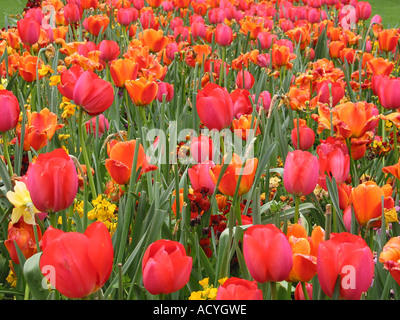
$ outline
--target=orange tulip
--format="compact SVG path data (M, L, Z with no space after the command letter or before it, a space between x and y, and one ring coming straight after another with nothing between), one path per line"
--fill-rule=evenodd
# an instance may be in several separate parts
M400 263L399 265L400 259L400 237L393 237L385 244L381 253L379 257L379 261L384 264L384 268L389 271L391 275L398 284L400 284Z
M32 112L27 109L27 123L25 129L25 134L24 136L23 149L28 152L32 148L37 151L43 147L47 145L48 141L52 139L56 131L62 128L64 124L57 124L57 115L46 108L45 108L38 112ZM18 140L21 141L21 127L20 123L17 127L17 132ZM16 143L16 137L12 142L12 143Z
M233 119L232 124L233 130L236 135L244 140L247 140L250 136L250 129L254 130L254 137L260 134L261 132L258 124L257 123L257 119L255 119L253 124L253 128L251 128L252 119L252 115L241 115L239 119Z
M105 15L90 15L83 21L83 25L86 30L91 34L95 36L99 36L100 32L103 34L108 26L110 19Z
M30 55L29 53L25 52L24 55L19 57L18 60L18 71L20 75L25 81L30 83L34 81L36 81L36 78L37 68L41 69L40 68L43 63L40 59L38 64L38 57ZM42 77L39 73L39 78L43 78Z
M124 87L126 81L129 80L134 80L137 78L138 68L138 63L136 62L132 59L117 59L112 62L110 66L110 73L114 83L116 87Z
M332 59L336 59L340 58L340 52L345 48L345 44L341 41L331 41L329 45L329 54Z
M350 138L360 138L364 136L366 132L371 131L378 125L379 119L379 111L375 105L364 101L354 103L352 102L348 102L341 104L337 105L332 111L333 115L333 125L337 130L345 139Z
M395 50L396 47L399 39L399 37L398 33L396 29L384 29L378 33L378 40L379 48L381 51L388 52Z
M374 75L382 74L388 76L390 75L394 67L394 63L385 59L378 57L379 58L374 58L370 60L366 63L367 69L368 72Z
M249 191L253 184L254 178L258 163L258 159L256 158L246 160L244 167L242 161L237 154L233 154L232 158L230 162L221 179L218 189L220 192L227 196L234 196L236 187L239 179L241 175L240 183L238 191L238 196L244 195ZM216 185L222 168L227 158L225 155L221 165L216 165L210 169L210 174L211 178Z
M361 184L351 190L350 200L352 204L354 209L354 213L357 220L361 226L366 226L371 219L375 219L379 218L382 214L382 196L385 196L384 190L373 181L369 181L365 183ZM380 220L374 225L379 226Z
M293 265L288 277L288 281L295 282L301 281L304 282L310 281L316 273L317 269L317 256L312 254L312 244L308 238L307 233L305 229L302 225L298 224L293 224L289 230L287 236L292 249L293 255Z
M394 165L388 166L383 167L382 170L385 173L389 173L393 175L396 179L400 179L400 158L398 162Z
M285 67L289 69L293 68L293 64L289 61L296 57L296 55L292 54L290 51L289 47L285 46L280 46L276 44L274 44L272 50L272 60L273 66L275 69L279 69L281 67Z
M156 82L151 79L148 80L142 77L136 80L129 80L125 81L125 86L132 100L136 106L144 106L148 105L156 98L158 90L158 86Z
M109 153L109 159L106 159L105 164L107 170L114 181L119 184L122 185L129 183L133 164L135 150L136 144L136 140L131 140L129 141L123 141L115 143L112 147ZM149 164L143 146L139 144L138 156L135 170L137 171L141 166L141 171L139 177L140 178L141 174L150 171L156 170L158 168L154 165Z
M192 51L187 51L186 63L194 68L197 62L201 66L207 59L210 54L211 56L211 48L209 45L205 44L206 45L194 45L191 47Z
M164 49L168 43L169 41L168 37L163 35L163 30L145 29L140 35L140 39L143 45L144 46L148 46L151 52L153 53L157 53Z
M295 28L286 32L286 34L292 41L296 43L300 43L300 47L301 49L305 49L309 44L311 40L309 31L304 27L295 27Z

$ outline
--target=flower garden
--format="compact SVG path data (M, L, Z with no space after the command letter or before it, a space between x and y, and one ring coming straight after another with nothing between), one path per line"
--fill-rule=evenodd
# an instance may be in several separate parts
M345 0L47 0L29 2L21 15L9 18L0 38L0 130L1 136L0 183L0 298L6 300L400 300L400 161L400 123L399 30L383 27L381 16L375 15L367 1Z

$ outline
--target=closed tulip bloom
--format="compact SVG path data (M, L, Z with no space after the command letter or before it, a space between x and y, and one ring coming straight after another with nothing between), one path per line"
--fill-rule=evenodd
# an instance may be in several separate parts
M200 119L203 123L208 129L213 130L211 129L221 130L228 127L232 124L233 116L233 105L232 100L226 88L220 86L214 83L208 83L202 90L198 92L196 103L196 109Z
M3 89L5 90L0 90L0 115L1 113L0 122L0 132L6 132L13 129L17 126L19 120L20 110L19 103L15 95L11 91Z
M61 82L57 87L60 93L65 97L71 100L73 100L73 91L76 82L79 78L85 71L80 65L74 65L74 66L61 72L60 76L60 80ZM91 74L93 79L98 78L97 73L96 75L93 71Z
M319 165L318 158L307 151L295 150L296 151L289 152L286 159L284 167L284 177L283 177L285 189L293 195L298 196L305 196L311 193L315 188L318 182L319 172Z
M165 100L166 102L170 102L173 99L174 95L174 85L170 83L159 81L161 82L157 82L158 88L157 95L156 97L159 102L162 102L165 95Z
M183 288L189 280L192 267L192 258L186 255L185 249L183 245L176 241L160 239L149 245L144 254L142 264L143 284L147 291L154 295L159 294L168 294L179 290Z
M105 133L106 133L109 127L109 122L107 118L102 114L99 115L95 117L94 117L85 123L85 126L88 134L89 134L93 133L95 137L100 137ZM97 126L97 122L98 124L98 129Z
M146 106L150 104L156 97L158 92L158 86L156 82L151 79L146 79L142 77L135 80L127 80L125 83L125 87L127 90L129 95L136 106Z
M331 41L328 46L329 50L329 54L332 59L339 59L340 57L340 52L346 47L344 43L341 41Z
M25 18L17 21L18 34L19 34L22 43L26 45L33 45L37 43L39 39L40 33L40 26L39 22L35 19L31 18Z
M350 156L348 152L347 146L340 140L332 137L328 137L328 139L320 142L322 143L317 147L317 152L319 160L320 176L319 181L319 185L327 191L326 180L326 176L330 180L334 177L337 184L341 184L346 181L349 175L350 169Z
M252 281L235 277L229 277L223 284L218 287L218 291L217 293L216 300L262 300L263 298L261 289L259 289L256 281Z
M105 15L90 15L83 21L83 25L84 27L88 32L94 36L99 36L100 32L103 34L108 26L110 19Z
M218 189L220 192L227 196L235 196L236 187L240 180L240 184L238 190L238 196L244 195L249 191L253 184L258 162L258 158L249 159L243 164L242 160L237 154L233 154L232 158L230 160L227 168L224 172L221 179ZM221 165L216 165L210 169L210 175L215 185L216 185L223 166L225 162L229 160L227 156L224 156L223 160Z
M106 61L112 61L117 59L120 53L120 50L119 45L116 41L112 40L102 40L98 45L98 49L101 53L100 55L100 59Z
M202 136L192 138L190 146L190 152L191 156L195 163L202 163L212 159L213 157L213 146L212 139L203 135L200 135Z
M317 276L322 289L327 296L332 297L334 292L336 282L340 275L340 285L339 294L340 298L348 300L356 300L360 299L362 293L367 291L371 284L374 274L374 258L371 250L366 243L360 236L351 234L346 232L336 234L332 233L330 239L320 243L317 258Z
M164 36L163 32L160 28L160 30L149 29L145 29L140 35L140 39L145 47L147 45L152 53L157 53L161 51L165 48L169 41L167 36Z
M379 84L376 88L378 97L381 104L385 109L396 109L400 108L400 78L392 78L384 76L380 76Z
M385 196L384 191L376 183L372 181L368 181L353 188L351 192L350 200L354 209L354 213L356 218L358 222L361 226L366 226L371 219L375 219L379 218L382 214L382 196ZM380 225L380 219L378 222L372 225Z
M344 84L343 84L339 82L333 82L329 80L324 80L326 81L318 82L316 86L316 90L318 95L318 101L324 103L328 104L331 108L337 105L344 96L345 95Z
M303 290L301 281L296 286L295 290L294 295L295 300L306 300ZM305 284L307 293L309 300L312 300L313 289L313 285L309 283L307 283Z
M64 16L65 20L68 24L76 23L79 22L82 17L83 13L83 9L81 7L74 3L69 3L64 6L63 11Z
M357 3L356 8L356 14L358 19L363 20L367 20L370 18L372 9L370 3L366 1L361 1Z
M396 29L384 29L378 33L378 39L379 49L384 52L391 52L395 50L398 42L399 41L399 37L398 33Z
M99 78L95 79L94 80L90 72L91 71L85 71L79 78L76 82L74 87L73 94L73 100L76 104L80 106L91 116L95 116L102 113L108 109L112 104L114 100L114 90L111 84L107 81Z
M122 185L129 183L132 169L136 144L136 140L132 140L128 141L124 141L118 142L113 145L109 153L109 159L105 159L105 165L107 170L114 181L119 184ZM137 171L141 166L141 172L140 174L157 169L157 167L148 163L147 157L144 150L143 146L139 143L138 150L138 156L135 171Z
M273 67L276 69L283 67L290 69L294 66L293 65L290 61L292 59L296 56L290 52L290 48L284 45L280 45L274 44L272 48L272 59Z
M295 126L292 130L291 132L291 136L293 147L298 150L298 146L299 144L299 149L304 151L310 149L313 145L315 141L315 134L314 130L310 128L306 125L306 121L303 119L299 119L299 130L297 127L297 121L295 120L293 121ZM300 141L298 141L298 133L300 136Z
M130 7L128 8L122 8L118 9L117 16L117 22L122 25L125 26L129 26L132 22L137 20L139 16L139 12L134 7Z
M207 161L195 165L188 169L188 173L192 186L193 190L202 190L206 193L212 195L215 189L215 185L211 177L209 172L211 168L215 165L212 161Z
M54 270L54 274L50 274L49 279L52 285L63 295L70 298L84 298L95 292L102 287L111 275L113 264L113 248L110 234L103 222L98 221L89 225L84 233L76 232L65 232L50 226L43 235L42 241L43 251L40 260L40 268L45 276L47 270Z
M394 280L400 285L400 263L399 265L400 257L400 236L390 238L388 242L384 246L381 253L380 252L379 261L383 264L385 269L389 271Z
M231 27L225 24L220 24L222 23L218 24L215 30L215 40L218 45L223 46L227 46L231 44L233 39L233 33Z
M249 90L253 87L255 80L253 75L248 71L240 70L237 75L236 80L236 84L238 88L243 89Z
M262 283L272 281L281 281L286 280L293 266L292 249L284 233L273 224L269 224L265 225L254 225L245 230L243 241L243 251L245 262L250 274L255 281Z
M120 87L124 87L126 81L130 80L134 80L137 78L138 70L138 63L133 59L127 59L119 59L111 61L110 69L110 73L115 86Z
M26 260L37 252L37 244L36 244L34 228L38 229L37 230L38 240L40 242L42 238L42 233L40 228L38 224L29 224L25 222L23 218L20 218L18 222L13 224L10 220L8 227L8 232L7 239L3 242L10 255L12 261L17 264L21 264L20 263L15 245L15 242L20 249Z
M57 212L67 209L73 202L78 190L78 177L74 162L63 149L59 148L47 153L40 154L35 162L30 163L27 173L27 186L30 193L33 204L39 210L43 212Z

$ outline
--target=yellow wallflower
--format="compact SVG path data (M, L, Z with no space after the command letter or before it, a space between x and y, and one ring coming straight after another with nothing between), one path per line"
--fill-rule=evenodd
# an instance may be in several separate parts
M28 191L25 183L20 181L16 181L14 191L8 191L6 196L9 201L14 205L14 208L11 215L11 223L14 224L18 222L22 216L24 220L27 224L35 224L35 214L40 212L33 204L30 195L29 191Z
M192 292L189 298L189 300L215 300L217 295L218 289L219 288L215 288L212 284L210 286L209 282L209 278L205 278L201 280L200 279L199 283L203 288L203 290L197 291ZM221 285L225 282L227 278L223 278L218 280L219 284Z
M70 103L70 100L64 97L63 97L60 105L60 109L64 110L63 111L61 115L61 117L64 119L69 118L76 113L76 105Z
M385 217L385 221L386 229L389 229L389 224L394 222L398 223L399 222L397 213L395 208L387 209L385 207L384 211Z
M102 221L107 227L112 234L116 228L116 218L115 214L117 210L117 206L115 204L111 203L105 198L100 194L96 199L92 200L93 209L89 211L87 215L90 220L95 220Z
M38 69L38 74L42 76L45 76L50 73L54 73L54 72L51 68L50 66L46 65L42 65L40 69Z
M61 76L59 75L53 75L55 76L51 76L50 79L49 85L52 86L56 86L61 83Z

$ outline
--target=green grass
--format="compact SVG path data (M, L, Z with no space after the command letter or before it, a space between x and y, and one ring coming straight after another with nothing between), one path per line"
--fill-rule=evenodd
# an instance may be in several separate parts
M27 0L0 0L0 28L3 28L5 25L5 17L11 15L19 14L22 13L23 9L24 9L27 2ZM12 25L13 23L12 18L8 18L8 24Z
M382 23L385 28L390 27L397 28L395 27L400 27L400 0L367 0L371 5L372 9L372 13L371 17L376 14L380 15L382 18Z

